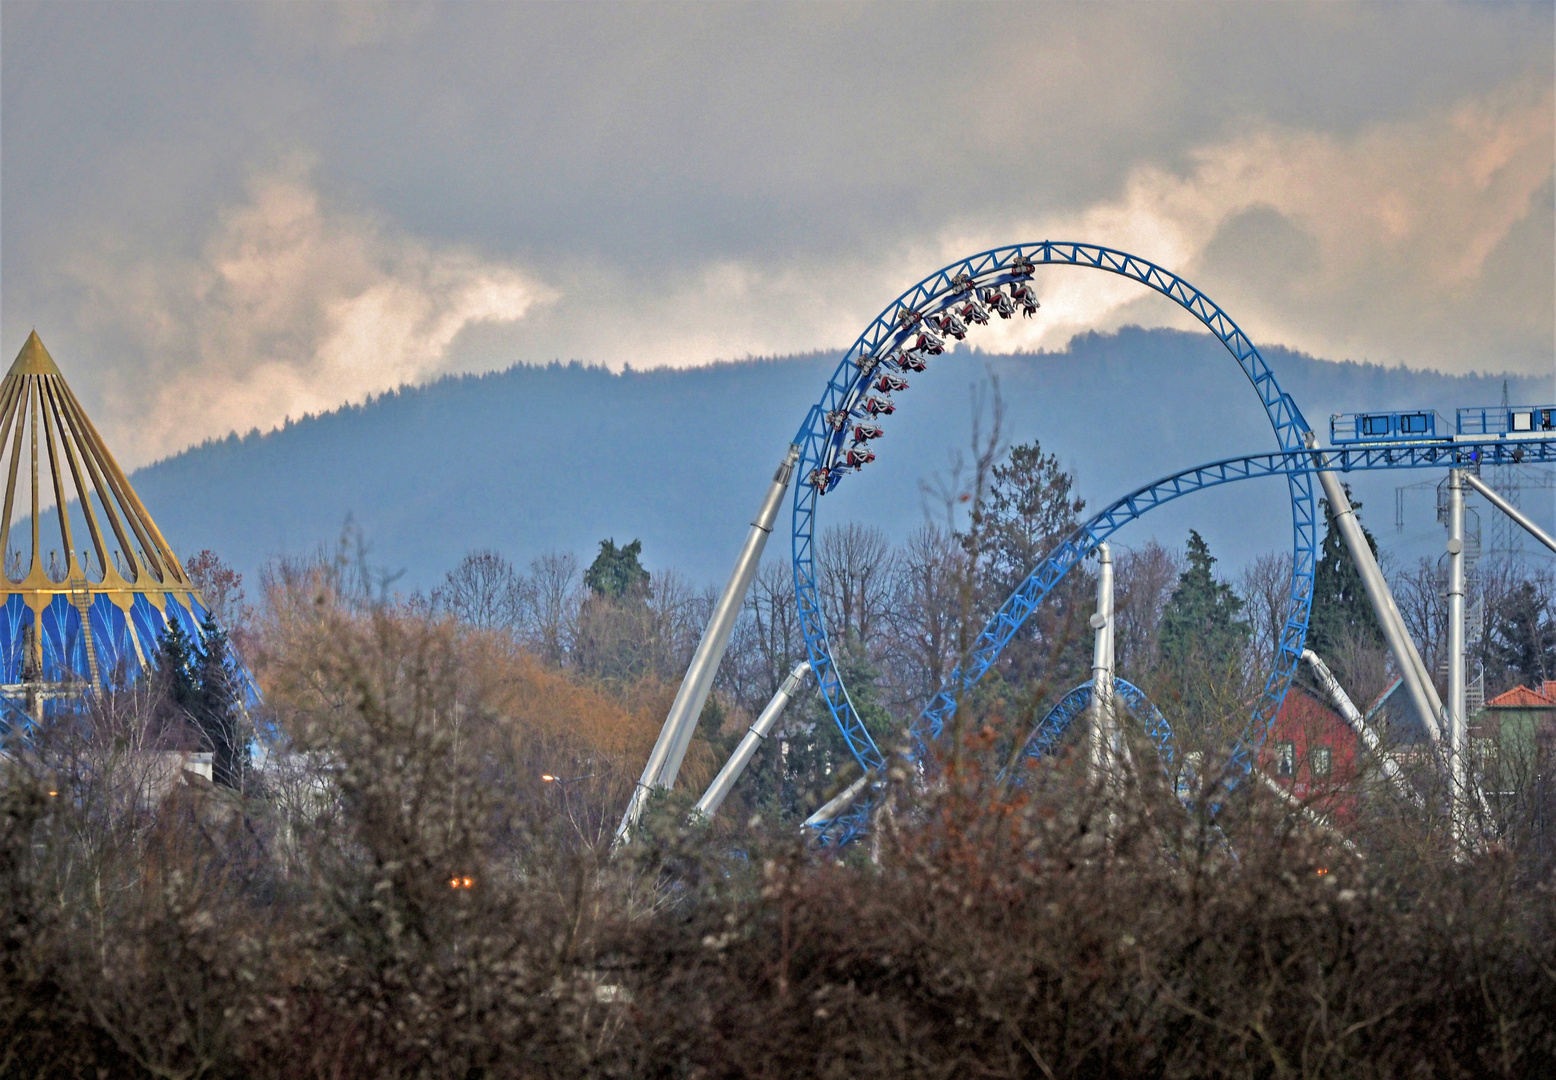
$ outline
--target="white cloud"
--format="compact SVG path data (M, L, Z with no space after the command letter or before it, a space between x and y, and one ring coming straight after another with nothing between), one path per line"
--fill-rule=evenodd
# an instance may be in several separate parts
M427 245L367 217L326 209L304 168L296 165L254 177L245 202L222 213L197 259L125 258L120 247L108 246L73 261L71 270L86 290L81 321L146 358L147 368L128 378L114 370L105 423L120 457L137 464L199 440L324 410L449 370L451 347L462 330L479 323L514 323L555 294L518 267L490 261L463 247Z
M917 279L952 260L999 244L1047 238L1105 244L1138 254L1186 277L1219 302L1259 343L1287 345L1332 358L1361 358L1455 371L1487 368L1536 370L1552 363L1553 305L1501 293L1493 254L1521 229L1540 229L1541 199L1550 197L1554 98L1549 87L1524 82L1411 121L1370 125L1346 137L1264 123L1191 150L1181 171L1146 163L1129 170L1118 194L1068 213L999 211L951 222L926 220L922 234L903 231L874 250L831 259L721 260L644 282L629 280L607 263L567 271L569 294L594 293L605 302L549 309L512 328L509 358L575 357L620 366L683 366L724 358L800 351L849 343L887 302ZM1035 321L1014 320L977 332L978 344L991 351L1062 347L1075 333L1127 324L1197 326L1183 311L1132 282L1095 273L1050 269L1039 275L1043 310ZM1551 286L1555 256L1537 249L1518 273Z

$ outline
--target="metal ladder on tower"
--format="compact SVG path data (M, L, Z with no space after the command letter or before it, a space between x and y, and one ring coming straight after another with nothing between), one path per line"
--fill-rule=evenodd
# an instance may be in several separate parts
M1473 655L1483 639L1485 616L1484 594L1479 577L1478 564L1483 552L1480 517L1473 508L1466 508L1464 536L1464 572L1467 601L1465 605L1465 652L1467 657ZM1479 661L1474 661L1474 672L1466 672L1466 713L1472 717L1484 710L1485 694L1484 667ZM1447 522L1447 480L1437 484L1438 521ZM1439 558L1436 574L1440 597L1446 598L1447 581L1446 556ZM1445 651L1437 664L1437 675L1446 681L1449 673L1448 658Z
M91 629L90 614L92 596L84 571L79 571L66 579L72 605L79 614L90 678L94 686L100 682L93 634Z

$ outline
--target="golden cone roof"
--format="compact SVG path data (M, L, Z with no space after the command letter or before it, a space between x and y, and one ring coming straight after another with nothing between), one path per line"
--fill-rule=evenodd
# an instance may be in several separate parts
M4 504L0 511L0 550L5 559L4 592L31 594L44 602L52 594L123 594L125 604L132 593L189 593L193 589L182 566L77 399L35 331L30 334L0 386L0 464L4 477ZM30 528L30 535L14 536L13 522ZM52 497L52 507L41 505L45 491Z
M60 371L34 329L29 335L7 375L46 375L61 376Z

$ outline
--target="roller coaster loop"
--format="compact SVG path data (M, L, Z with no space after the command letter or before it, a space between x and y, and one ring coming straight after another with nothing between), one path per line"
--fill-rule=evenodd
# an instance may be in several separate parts
M845 353L819 401L808 414L794 441L801 449L794 500L792 550L798 608L808 654L819 687L854 756L866 770L882 767L884 759L853 707L832 658L817 589L813 555L817 501L842 473L837 467L848 426L830 422L830 417L849 416L860 407L882 362L897 355L928 318L987 290L1025 282L1038 265L1063 265L1094 269L1133 279L1171 299L1195 316L1223 343L1253 387L1273 429L1279 450L1289 454L1309 447L1312 430L1293 400L1281 390L1271 369L1237 324L1203 293L1170 271L1130 254L1094 245L1046 241L993 249L946 266L912 287L887 306ZM1317 544L1316 513L1311 473L1302 469L1286 474L1293 508L1293 571L1286 624L1277 660L1255 709L1252 726L1262 730L1276 713L1299 659L1306 633ZM953 685L969 685L982 674L1020 624L992 623L980 638L974 666L953 675ZM1027 614L1071 565L1091 549L1068 544L1060 550L1062 566L1036 590L1024 586L1001 610L1002 615ZM950 713L943 693L924 716L934 735Z

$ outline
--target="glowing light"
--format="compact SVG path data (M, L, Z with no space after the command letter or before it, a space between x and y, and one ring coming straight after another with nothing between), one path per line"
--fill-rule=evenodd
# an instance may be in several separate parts
M545 782L555 782L557 778L551 774L542 774L541 779Z
M1320 876L1327 875L1329 872L1327 868L1320 868L1316 870L1316 874Z

